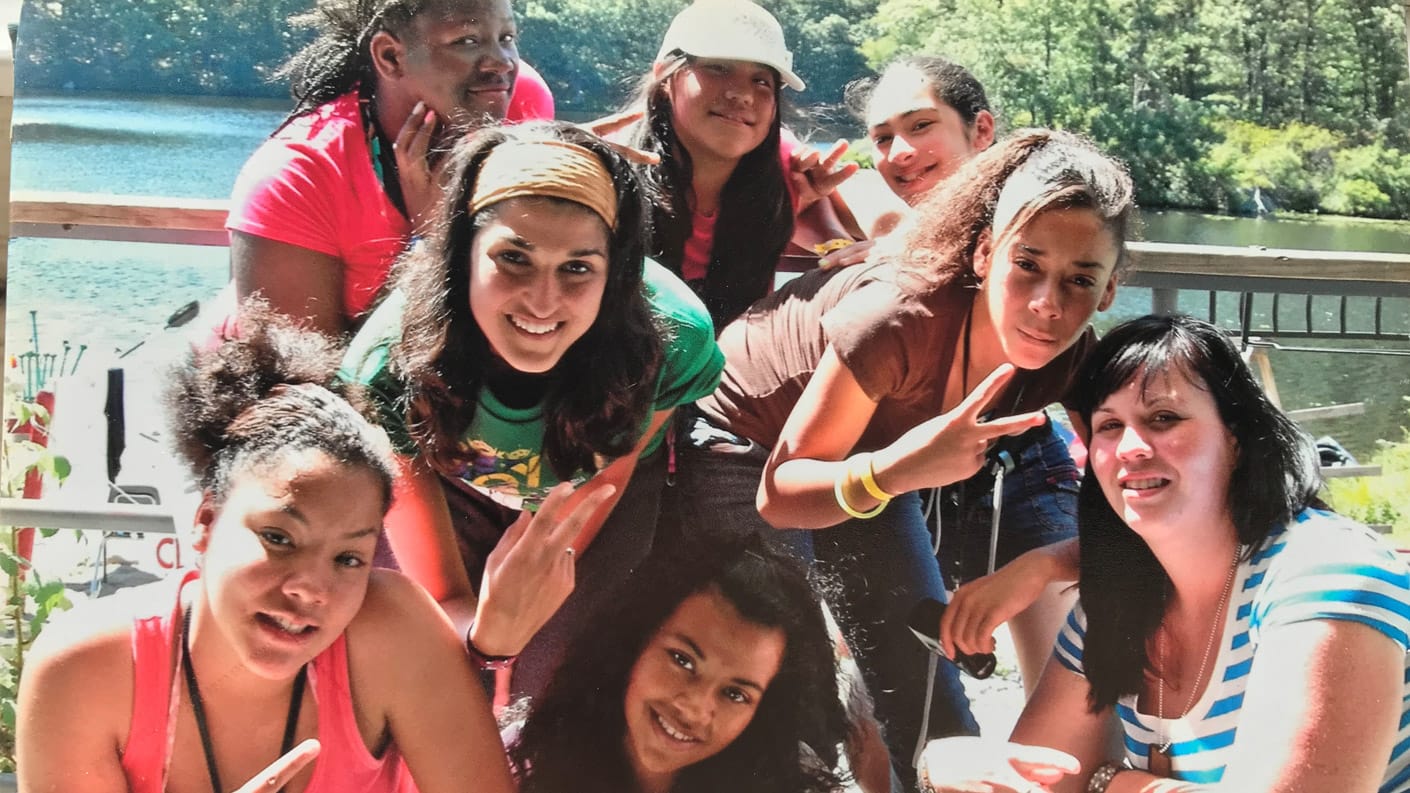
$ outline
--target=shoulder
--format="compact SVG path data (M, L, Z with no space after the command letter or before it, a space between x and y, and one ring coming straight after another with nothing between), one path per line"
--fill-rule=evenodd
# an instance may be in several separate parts
M708 312L702 301L680 278L649 257L645 262L643 270L643 290L653 314L674 328L680 328L688 332L705 332L713 336L713 326Z
M1055 643L1053 656L1062 666L1079 675L1085 675L1083 656L1085 643L1086 619L1085 612L1079 600L1070 611L1059 632Z
M368 385L379 381L389 372L391 348L401 335L401 322L406 298L400 290L392 290L377 308L371 313L350 342L342 360L338 375L345 381Z
M422 663L443 651L449 641L452 646L458 646L454 628L436 603L424 589L399 572L385 569L373 569L363 605L345 631L351 668L359 680L392 681L406 674L421 674L415 670L424 670Z
M939 365L949 353L948 341L954 334L946 329L955 326L964 309L951 307L945 295L912 295L897 286L891 266L881 264L853 266L859 271L834 287L845 290L832 308L822 316L821 321L829 343L873 399L895 394L915 386L945 368ZM941 293L952 291L943 287Z
M1320 619L1338 619L1362 622L1388 635L1403 646L1410 647L1410 570L1399 554L1365 526L1328 510L1307 509L1273 533L1253 558L1250 586L1259 587L1252 615L1252 627L1263 631L1277 625Z
M313 183L322 184L326 178L342 174L353 153L366 150L356 93L345 95L292 120L260 145L241 169L233 191L236 203L261 189L276 185L292 187L306 187Z

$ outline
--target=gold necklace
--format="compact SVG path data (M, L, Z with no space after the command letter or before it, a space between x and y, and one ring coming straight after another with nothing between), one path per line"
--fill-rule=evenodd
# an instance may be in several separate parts
M1233 583L1238 566L1241 547L1236 547L1233 560L1229 570L1215 615L1214 621L1198 671L1184 708L1179 714L1187 713L1195 703L1195 698L1199 691L1213 646L1221 631L1224 611L1231 593ZM1164 630L1157 634L1157 646L1160 662L1161 674L1157 676L1157 715L1161 738L1160 744L1151 746L1152 752L1150 757L1153 767L1156 753L1164 757L1167 765L1173 739L1164 733L1164 709L1165 671Z

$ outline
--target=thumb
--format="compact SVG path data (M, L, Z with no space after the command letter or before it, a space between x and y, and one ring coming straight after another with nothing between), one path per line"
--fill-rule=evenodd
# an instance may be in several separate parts
M258 773L235 793L261 793L277 791L283 788L311 762L318 756L321 746L317 739L310 738L302 742Z

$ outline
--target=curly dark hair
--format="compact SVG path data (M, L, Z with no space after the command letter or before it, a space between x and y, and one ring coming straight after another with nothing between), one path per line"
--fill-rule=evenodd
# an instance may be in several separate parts
M168 421L178 455L184 459L201 487L219 504L224 500L233 473L306 450L319 450L340 464L365 468L375 474L381 488L383 511L390 505L394 472L390 443L382 430L367 419L368 404L359 388L334 377L342 354L334 339L300 327L272 310L260 299L252 296L240 306L241 337L224 341L218 348L195 350L174 373L165 396Z
M369 88L377 81L370 50L372 37L383 30L401 39L409 32L414 19L424 13L446 9L454 4L454 0L318 0L312 10L290 17L291 27L311 29L314 33L312 40L288 59L275 73L275 79L289 79L295 106L280 126L362 85Z
M599 138L568 123L545 122L484 129L459 141L449 156L449 179L432 232L399 261L393 278L406 299L401 336L391 347L391 370L406 383L407 427L430 465L451 476L462 453L459 443L474 417L479 391L494 362L490 344L471 313L469 301L471 246L478 229L493 216L494 204L471 216L467 206L486 155L503 142L563 141L584 147L596 155L614 178L618 210L616 227L610 230L607 281L598 315L589 329L559 360L543 403L546 422L544 454L555 472L565 480L578 470L595 471L601 459L623 456L634 447L654 402L654 384L663 361L663 329L658 327L643 289L645 200L638 178L624 157Z
M649 641L688 596L710 589L722 595L748 621L784 632L785 655L751 722L729 746L714 756L682 770L676 778L675 793L734 791L741 793L818 793L840 790L842 782L834 772L848 725L838 693L835 657L818 598L801 564L753 533L741 536L693 535L654 551L603 610L587 621L541 699L534 704L510 756L523 793L624 793L638 789L624 746L626 723L623 703L632 669Z
M924 76L935 99L955 110L967 126L973 125L980 111L993 112L983 85L968 69L941 56L925 55L909 55L888 63L884 74L902 68L914 69ZM881 76L871 75L850 82L844 89L844 104L855 117L866 124L867 107Z
M910 293L925 293L960 279L977 280L973 268L975 250L985 234L1007 234L1022 227L1043 211L1051 209L1086 208L1098 213L1118 244L1118 274L1127 260L1126 240L1135 204L1133 185L1125 166L1076 133L1041 129L1023 129L971 159L923 198L899 239L902 243L887 254L901 276L898 280ZM1004 229L994 229L1001 196L1016 174L1025 180L1017 189L1025 190L1013 218L1002 218Z
M741 158L722 190L707 274L701 297L719 330L770 290L778 260L793 234L794 210L779 152L784 106L779 77L775 72L775 114L764 142ZM691 193L693 168L690 156L675 134L672 105L664 87L672 75L691 61L690 56L678 52L665 59L663 71L645 76L628 108L644 110L644 119L635 126L631 144L660 156L660 165L643 167L643 175L650 188L663 198L652 207L653 257L680 276L686 244L692 233Z
M1069 396L1074 409L1090 427L1092 413L1112 394L1139 376L1143 390L1155 377L1176 372L1212 395L1222 419L1237 443L1237 459L1229 480L1228 510L1247 559L1266 539L1273 529L1309 506L1320 505L1316 496L1321 483L1317 453L1310 437L1269 400L1227 333L1210 323L1183 315L1165 316L1150 315L1124 323L1107 333L1089 354L1075 378ZM1089 464L1079 495L1080 599L1087 618L1083 665L1090 685L1089 705L1095 712L1140 689L1149 662L1145 645L1162 621L1170 578L1145 542L1125 524L1102 493Z

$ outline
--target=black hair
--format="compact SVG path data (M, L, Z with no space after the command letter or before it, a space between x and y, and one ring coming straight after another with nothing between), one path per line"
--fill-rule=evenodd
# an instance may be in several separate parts
M678 793L821 793L842 788L833 770L848 729L837 686L835 656L818 599L801 564L754 533L741 536L695 535L654 551L604 608L585 624L541 699L534 704L518 741L509 750L522 793L627 793L637 788L625 747L626 725L623 705L631 671L650 640L687 597L703 591L718 592L749 622L782 630L786 643L783 660L748 726L726 749L679 772L674 789Z
M290 79L295 106L281 125L361 86L366 90L372 90L376 79L370 48L372 37L383 30L401 39L411 30L413 20L421 14L447 8L454 0L318 0L312 10L290 17L291 27L312 29L314 33L312 40L288 59L275 73L275 79Z
M967 127L973 125L980 111L993 112L983 85L968 69L943 57L930 55L912 55L900 58L890 63L883 74L901 68L910 68L919 72L925 79L936 100L954 109L960 116ZM865 124L867 120L867 107L882 76L871 75L853 81L844 88L844 102L850 112Z
M1274 528L1316 502L1321 482L1316 451L1310 437L1269 400L1227 333L1210 323L1182 315L1150 315L1118 325L1101 339L1080 367L1069 393L1070 404L1090 427L1092 414L1108 397L1137 377L1143 390L1157 377L1180 376L1211 394L1221 418L1237 444L1237 458L1228 483L1228 511L1247 557L1262 545ZM1161 623L1171 580L1145 542L1123 522L1103 493L1089 464L1079 494L1080 599L1087 618L1083 665L1091 687L1089 703L1095 712L1140 689L1149 661L1145 646Z
M794 212L786 174L779 157L784 108L780 76L774 72L775 113L763 143L742 157L722 189L707 273L701 296L718 330L722 328L756 300L769 293L780 256L794 233ZM665 89L667 80L690 61L690 56L677 52L665 58L663 71L645 77L629 107L644 110L644 119L636 125L632 145L660 156L660 164L642 168L645 181L661 198L652 208L653 243L652 256L680 276L686 244L692 233L692 160L675 133L672 105Z
M468 207L480 169L491 150L505 142L561 141L576 144L596 155L613 178L617 201L616 227L609 230L607 281L598 314L588 331L569 348L555 366L543 404L545 421L544 456L564 481L578 471L596 471L602 459L620 457L634 448L654 403L654 387L663 359L664 331L657 326L643 288L645 199L636 173L616 150L589 132L562 122L541 122L482 129L456 143L446 167L450 178L440 202L435 227L396 264L395 282L406 298L401 337L391 346L391 368L407 385L407 426L427 460L440 472L453 473L463 452L458 443L474 417L479 392L494 364L493 352L469 305L471 247L477 232L495 210L494 204L471 216Z
M334 377L342 352L330 337L294 325L292 321L270 310L258 297L251 297L240 306L240 337L226 340L218 348L195 350L175 372L165 396L168 420L178 455L186 462L200 486L218 504L223 502L234 474L306 450L320 451L339 464L364 468L376 475L381 491L383 512L390 505L394 472L390 444L384 432L365 417L367 405L359 389Z

